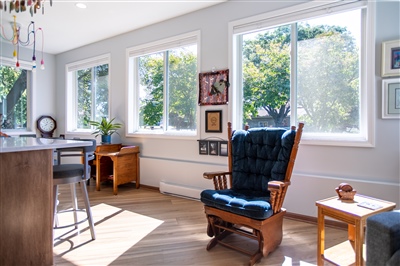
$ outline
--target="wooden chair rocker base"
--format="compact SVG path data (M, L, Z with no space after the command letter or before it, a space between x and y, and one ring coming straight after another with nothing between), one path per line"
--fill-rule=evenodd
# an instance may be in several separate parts
M235 214L208 206L203 206L208 220L207 236L213 237L207 245L207 251L219 244L223 246L240 252L250 256L249 265L253 265L272 252L281 244L283 236L282 225L283 227L283 218L286 210L283 208L277 213L272 216L268 219L262 220L257 220ZM254 252L232 245L222 241L224 238L233 233L258 241L258 249ZM229 223L224 221L230 221Z

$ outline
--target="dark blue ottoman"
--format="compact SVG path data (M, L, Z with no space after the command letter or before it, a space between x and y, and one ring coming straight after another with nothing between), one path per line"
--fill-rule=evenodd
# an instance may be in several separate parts
M400 211L393 211L391 212L380 213L367 218L366 223L366 266L400 266Z

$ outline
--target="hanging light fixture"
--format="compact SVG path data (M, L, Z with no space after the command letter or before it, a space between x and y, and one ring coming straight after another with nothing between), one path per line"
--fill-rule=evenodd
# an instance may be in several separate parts
M27 47L32 45L32 71L36 71L36 36L39 32L41 35L41 45L42 43L41 52L41 60L40 62L42 71L45 68L44 63L43 55L44 37L42 28L35 29L35 25L34 21L31 21L27 29L27 36L25 40L21 40L21 28L20 24L16 20L16 16L14 15L14 19L11 23L12 30L13 34L12 34L11 38L7 38L5 35L3 26L0 23L1 33L1 38L12 43L14 47L13 56L16 63L15 66L17 69L20 67L19 58L19 50L20 46Z
M14 12L16 13L23 12L27 10L29 10L30 13L33 18L34 13L35 14L41 9L43 15L44 13L44 4L46 0L4 0L0 0L0 9L4 10L5 12L9 11L10 13ZM52 0L49 0L50 4L51 7L52 5Z

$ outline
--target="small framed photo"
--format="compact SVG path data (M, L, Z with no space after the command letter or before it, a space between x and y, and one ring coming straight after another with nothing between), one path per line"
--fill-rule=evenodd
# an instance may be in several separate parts
M385 119L400 119L400 78L393 78L391 79L384 79L382 82L382 118Z
M208 155L208 141L203 140L199 140L199 154L202 155Z
M217 141L209 141L209 155L216 155L217 157L218 153L219 145L218 146L219 142Z
M219 144L219 155L222 156L228 156L228 142L226 141L220 141Z
M229 80L229 69L224 70L216 71L211 72L203 73L199 73L199 96L198 105L222 105L228 103L228 89L230 85Z
M400 40L392 40L394 41L390 41L384 42L382 44L382 74L381 72L382 77L400 76Z
M215 110L211 111L206 111L205 114L205 128L206 126L205 132L209 132L220 133L222 132L222 110Z

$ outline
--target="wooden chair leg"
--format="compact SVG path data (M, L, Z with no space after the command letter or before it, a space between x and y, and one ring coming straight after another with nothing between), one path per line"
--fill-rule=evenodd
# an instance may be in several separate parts
M259 242L259 246L263 256L265 257L274 250L281 244L283 236L283 218L286 211L281 211L268 219L266 224L261 228L260 233L261 238Z
M249 262L249 266L251 266L255 264L261 260L263 256L261 252L257 252L252 256L251 257Z
M221 229L215 225L221 225L226 226L225 222L220 219L220 218L214 216L208 215L210 216L207 216L208 221L207 234L211 237L213 237L208 244L206 249L209 250L211 249L218 244L218 242L225 238L227 236L233 232Z
M214 235L214 233L212 227L208 221L207 230L207 234L209 237L213 237Z

